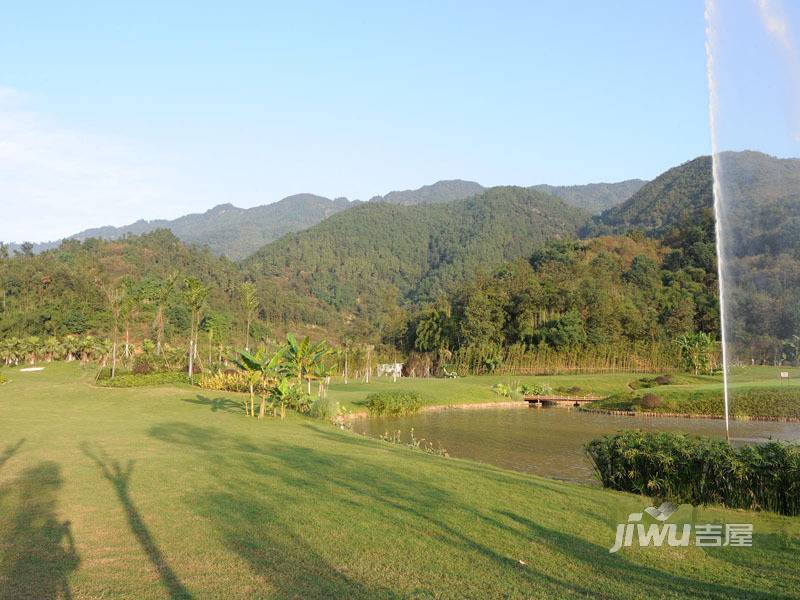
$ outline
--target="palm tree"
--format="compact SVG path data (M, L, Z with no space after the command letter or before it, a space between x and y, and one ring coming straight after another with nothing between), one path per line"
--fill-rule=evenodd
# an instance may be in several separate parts
M63 351L63 346L59 340L59 339L54 336L50 336L43 341L42 347L46 361L49 362L60 359Z
M242 306L245 312L246 328L245 350L249 352L249 346L250 332L253 319L259 307L259 303L256 286L253 282L247 281L241 285L241 294Z
M191 316L188 369L190 382L193 382L194 359L197 353L197 340L201 315L208 295L208 290L200 280L194 277L185 278L184 285L185 290L184 294L185 300L191 312Z

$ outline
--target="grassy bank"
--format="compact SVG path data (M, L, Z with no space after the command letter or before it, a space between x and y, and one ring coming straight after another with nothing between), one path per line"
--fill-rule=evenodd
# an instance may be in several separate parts
M721 377L696 377L683 375L674 377L671 385L657 385L645 388L621 390L591 404L587 408L605 410L719 416L724 415L724 406ZM733 416L741 418L753 417L762 418L773 417L795 419L800 418L800 369L781 367L751 367L744 369L734 369L731 378L730 410ZM789 381L781 383L777 376L782 370L790 373ZM656 398L655 404L643 401L646 394Z
M710 508L683 515L701 522L754 522L754 548L629 549L609 555L615 524L648 503L636 496L522 475L467 461L440 458L344 432L301 417L259 422L242 417L237 395L202 392L184 385L128 389L92 388L93 373L73 364L53 364L40 373L18 374L0 392L0 598L55 598L68 589L74 598L405 598L567 597L600 595L618 597L800 597L800 577L795 562L800 546L800 519ZM467 382L462 391L487 387L485 383ZM354 407L359 393L350 389Z

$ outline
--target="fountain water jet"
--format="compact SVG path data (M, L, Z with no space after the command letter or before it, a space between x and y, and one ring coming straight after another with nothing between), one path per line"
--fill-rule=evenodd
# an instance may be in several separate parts
M719 106L716 84L714 74L714 50L716 39L713 26L716 7L714 0L706 0L705 8L706 36L705 46L707 67L707 79L709 94L709 121L711 144L715 233L719 294L723 380L724 415L726 440L730 441L729 377L727 340L727 306L723 227L723 202L721 180L721 171L722 167L719 155L717 133L717 117Z

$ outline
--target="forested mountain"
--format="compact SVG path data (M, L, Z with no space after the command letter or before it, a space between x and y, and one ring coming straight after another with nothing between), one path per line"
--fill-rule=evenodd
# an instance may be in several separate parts
M215 256L209 249L185 244L166 229L118 240L67 240L60 248L37 255L10 256L0 245L0 335L59 335L88 332L107 336L112 312L103 289L107 283L125 287L140 303L139 336L151 335L153 299L169 278L199 277L209 288L207 314L216 336L221 330L242 331L241 286L252 281L259 302L253 333L305 327L332 339L350 339L390 344L405 352L430 352L432 338L440 344L435 352L466 352L474 364L493 364L500 351L578 353L601 347L624 357L629 350L640 357L667 350L671 337L718 332L717 279L709 157L701 157L665 172L620 206L593 217L558 198L524 187L496 187L460 201L402 204L383 201L360 203L302 231L286 234L239 263ZM800 356L800 191L800 161L776 159L757 152L722 154L728 222L736 228L726 236L728 279L735 284L730 304L739 359L766 362ZM180 290L173 290L168 301L166 330L179 338L184 334L187 310ZM236 222L243 210L224 205L208 213L208 228Z
M189 214L173 220L143 220L121 227L108 226L84 230L67 238L81 241L93 238L115 240L130 235L141 235L160 229L168 229L184 242L208 246L212 253L236 260L244 259L266 244L286 234L306 229L336 213L364 203L357 200L349 201L345 198L330 199L312 194L296 194L274 203L245 209L229 204L219 205L203 213ZM593 184L574 186L534 186L535 190L561 197L567 204L594 212L603 207L618 204L631 195L639 179L610 184ZM468 198L482 193L487 189L475 182L460 180L445 180L413 190L394 191L382 196L375 196L370 201L404 205L449 202ZM12 252L39 252L59 247L60 241L28 244L10 243L7 248Z
M456 179L439 181L431 185L426 185L414 190L392 191L383 196L375 196L369 201L379 201L403 205L447 202L464 199L481 193L486 189L481 185L475 182Z
M233 260L245 258L259 248L285 234L307 228L338 212L357 204L341 197L334 200L311 194L297 194L270 204L244 209L228 204L219 205L203 213L185 215L174 220L141 220L127 226L117 227L110 226L85 230L74 235L68 239L84 240L94 238L113 240L129 235L140 235L160 229L169 229L181 240L190 244L206 245L215 255L224 255ZM38 252L58 246L59 241L34 245L33 251ZM19 245L10 245L11 250L20 250Z
M713 207L711 160L710 156L703 156L670 169L642 187L625 202L601 213L585 231L586 236L613 233L622 233L636 229L657 233L664 233L680 222L690 221L697 217L705 210Z
M560 197L568 204L595 214L619 205L626 201L642 188L647 182L640 179L632 179L615 183L592 183L583 185L555 186L544 184L532 186L531 189Z
M455 202L403 206L381 202L373 202L336 215L305 231L289 235L265 247L245 262L245 267L257 277L264 276L321 299L334 307L370 318L403 301L429 299L453 289L480 269L491 270L508 260L527 255L548 240L573 236L588 217L587 213L568 206L558 198L520 187L490 188L479 196Z

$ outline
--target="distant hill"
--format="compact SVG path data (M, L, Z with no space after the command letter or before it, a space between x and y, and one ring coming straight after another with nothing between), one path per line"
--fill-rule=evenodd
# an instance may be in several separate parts
M394 204L407 205L448 202L467 198L481 193L486 189L476 182L457 179L439 181L433 184L424 186L414 190L392 191L383 196L375 196L369 201L380 201Z
M244 259L266 244L286 234L306 229L343 210L363 204L359 200L349 201L345 198L331 199L311 194L297 194L273 203L245 209L229 204L219 205L205 212L186 215L173 220L143 220L121 227L107 226L84 230L66 238L83 241L92 238L115 240L130 235L140 235L167 228L182 241L208 247L215 255L223 255L233 260ZM531 189L561 197L567 204L595 212L600 208L622 202L641 184L640 179L617 183L570 186L535 186ZM487 189L475 182L462 180L444 180L413 190L392 191L383 196L374 196L371 201L407 206L422 204L437 204L466 199L484 193ZM33 243L33 252L37 253L57 247L62 241ZM12 252L22 250L22 244L10 243L9 248Z
M478 270L490 270L509 260L528 255L548 240L573 236L590 216L584 211L568 206L559 198L521 187L495 187L471 198L451 202L407 205L372 202L338 214L307 230L289 235L264 247L244 263L258 277L267 276L282 282L296 291L311 294L333 306L367 316L385 310L398 301L430 299L461 284Z
M285 234L307 228L338 212L360 203L341 198L333 200L311 194L297 194L283 199L275 203L244 209L228 204L219 205L203 213L185 215L174 220L141 220L129 225L120 227L109 226L84 230L68 238L82 241L91 238L114 240L130 235L140 235L160 229L168 229L183 242L207 246L215 255L224 255L233 260L243 259L259 248ZM34 244L34 253L58 246L59 242ZM16 243L9 246L12 251L21 248Z
M640 179L632 179L615 183L592 183L583 185L561 186L554 186L545 184L530 186L534 190L557 196L570 205L587 211L593 214L598 213L621 204L630 198L648 182Z

